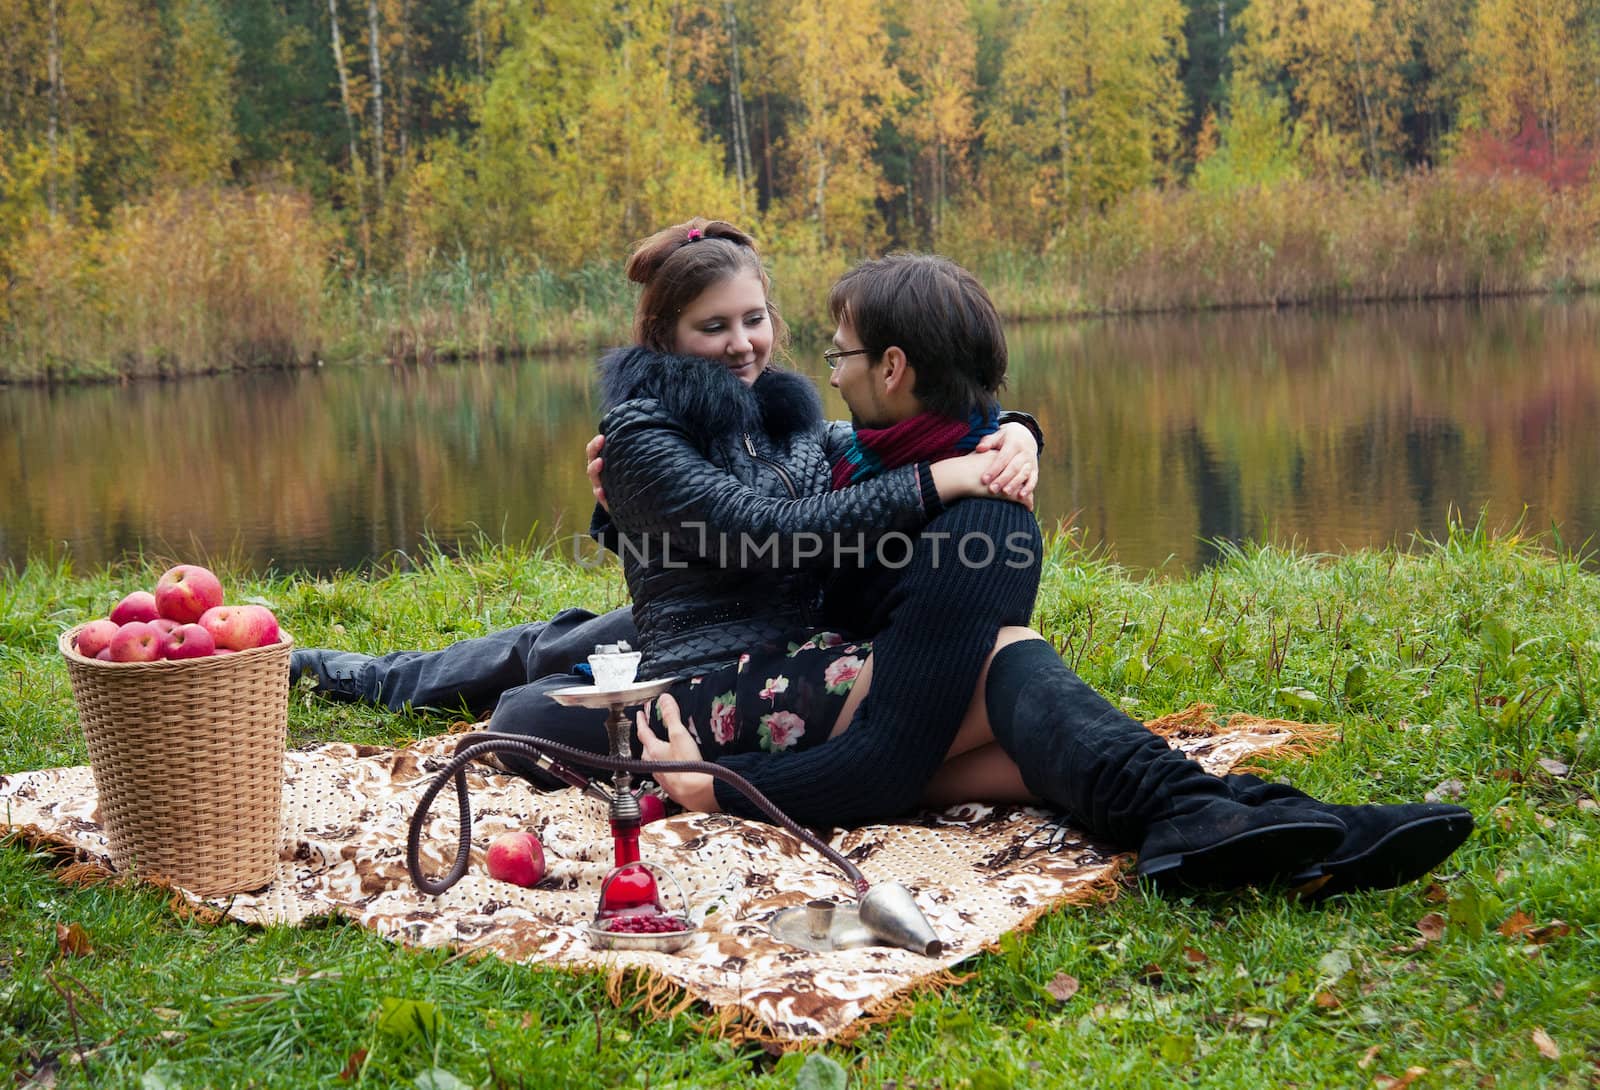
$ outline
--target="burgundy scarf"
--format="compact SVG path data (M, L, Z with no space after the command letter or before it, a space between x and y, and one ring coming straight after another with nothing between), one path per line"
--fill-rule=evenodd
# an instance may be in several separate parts
M832 480L835 489L870 479L885 471L916 462L936 461L970 452L983 437L998 430L998 412L975 409L966 422L930 412L925 412L882 429L856 428L851 445L833 467Z

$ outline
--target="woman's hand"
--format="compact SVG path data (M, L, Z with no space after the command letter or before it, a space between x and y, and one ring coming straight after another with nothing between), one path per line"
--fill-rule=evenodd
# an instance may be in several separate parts
M991 493L1029 504L1038 480L1038 443L1032 432L1023 424L1012 422L1003 425L995 432L982 438L975 448L976 452L995 451L990 467L982 476Z
M596 502L609 513L609 508L600 477L604 462L601 456L604 444L604 436L598 433L586 444L585 453L587 461L586 470Z
M997 455L991 451L975 452L934 462L931 467L934 485L940 499L947 504L966 498L996 498L985 476ZM1035 508L1031 488L1026 495L1002 495L998 497L1020 503L1030 511Z
M636 725L643 758L652 761L698 761L702 759L699 747L682 722L678 706L670 695L664 693L655 703L667 732L665 740L656 735L649 725L647 713L643 710L637 714ZM719 809L715 796L713 776L705 773L652 773L651 775L672 800L688 811L715 812Z

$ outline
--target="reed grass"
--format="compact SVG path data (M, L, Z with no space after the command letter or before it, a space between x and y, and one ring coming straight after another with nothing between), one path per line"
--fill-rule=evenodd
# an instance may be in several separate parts
M103 230L46 220L21 240L8 293L8 322L0 332L0 377L14 380L170 376L261 366L292 366L313 361L324 336L324 269L333 238L304 195L275 189L200 189L164 193L142 204L122 206Z
M1331 556L1254 546L1224 548L1216 566L1176 578L1133 577L1069 532L1051 539L1035 621L1086 679L1145 719L1202 700L1219 708L1337 724L1339 740L1315 756L1273 763L1279 775L1332 802L1401 801L1441 789L1474 811L1479 830L1430 881L1301 907L1270 891L1167 898L1130 883L1110 906L1062 909L963 966L967 982L923 997L852 1044L821 1049L857 1089L1187 1085L1232 1090L1286 1086L1585 1087L1600 1073L1600 815L1600 739L1595 710L1600 674L1600 577L1556 543L1456 523L1442 540ZM54 862L13 840L0 846L0 1066L39 1086L411 1086L436 1067L472 1086L785 1087L838 1084L799 1074L802 1061L708 1037L698 1007L664 1021L607 1001L601 977L393 948L354 924L260 929L177 919L158 891L59 885ZM281 573L224 572L239 596L262 595L302 643L369 651L438 645L575 603L605 609L623 593L616 569L582 569L537 546L482 543L468 556L394 554L369 571L321 579ZM0 773L86 760L54 634L158 573L167 558L149 557L87 572L48 558L0 574ZM296 690L289 715L295 745L325 740L397 743L445 728L447 717L399 716L324 701ZM444 1029L429 1043L378 1034L375 1017L387 996L435 1003ZM69 958L58 945L56 925L82 927L94 952Z
M13 275L0 306L0 382L169 375L257 366L294 366L317 358L404 361L497 357L619 343L628 337L634 293L614 259L558 271L533 259L491 260L479 255L409 259L391 270L347 269L336 235L303 196L251 189L168 194L120 210L103 231L45 220L4 250ZM1600 282L1600 186L1551 192L1535 180L1446 171L1413 173L1384 184L1306 180L1231 192L1143 189L1100 214L1083 216L1036 248L986 242L980 208L956 216L942 248L977 271L1007 318L1055 318L1117 312L1288 305L1586 290ZM789 248L782 231L770 256L776 295L798 338L827 334L826 289L856 258L849 254Z

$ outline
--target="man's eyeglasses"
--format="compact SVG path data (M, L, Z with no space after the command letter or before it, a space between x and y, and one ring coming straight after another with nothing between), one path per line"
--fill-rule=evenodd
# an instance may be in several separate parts
M830 370L838 367L841 360L855 355L870 354L871 350L867 348L848 350L835 349L824 351L823 356Z

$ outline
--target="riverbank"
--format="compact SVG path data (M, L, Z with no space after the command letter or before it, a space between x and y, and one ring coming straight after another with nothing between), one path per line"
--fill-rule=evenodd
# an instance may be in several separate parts
M1086 678L1145 719L1199 700L1230 710L1337 724L1340 738L1317 756L1273 765L1304 789L1338 802L1414 800L1436 790L1473 809L1480 829L1433 881L1302 909L1268 893L1164 899L1131 885L1109 907L1062 910L965 968L976 975L825 1054L848 1070L851 1086L1033 1086L1138 1080L1221 1088L1359 1084L1577 1086L1595 1077L1600 1014L1588 999L1600 974L1600 743L1594 709L1600 674L1600 576L1528 542L1458 527L1441 543L1318 558L1282 549L1228 550L1217 566L1181 579L1135 579L1066 536L1052 539L1036 622ZM392 949L354 925L261 930L178 921L159 892L59 885L51 861L10 842L0 848L0 1066L64 1085L137 1083L149 1071L160 1085L332 1086L343 1069L374 1085L398 1085L435 1066L473 1085L643 1085L793 1087L797 1063L705 1035L696 1010L665 1020L607 1001L603 979ZM576 604L608 609L626 594L615 568L590 570L531 548L485 546L464 560L431 554L332 580L226 572L227 585L268 600L300 643L364 650L435 646ZM0 771L86 761L55 636L64 625L102 611L128 587L151 582L164 560L88 572L42 561L0 574ZM450 717L382 715L292 694L291 745L343 740L395 745L445 728ZM435 1047L374 1028L386 996L434 1003L442 1020ZM69 958L56 927L80 926L94 952Z
M289 192L234 191L169 195L120 214L103 230L60 227L30 236L0 307L0 382L49 382L167 376L340 361L484 359L586 348L618 341L630 326L633 292L612 260L562 272L532 261L417 263L380 274L354 271L308 201ZM1144 190L1101 214L1073 220L1036 252L997 247L977 237L949 239L940 247L979 272L1008 320L1041 319L1138 312L1586 291L1600 283L1600 188L1551 191L1535 181L1444 172L1414 174L1387 184L1298 182L1226 193ZM826 335L826 288L861 255L786 250L780 242L770 255L776 295L798 337Z

